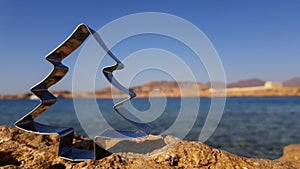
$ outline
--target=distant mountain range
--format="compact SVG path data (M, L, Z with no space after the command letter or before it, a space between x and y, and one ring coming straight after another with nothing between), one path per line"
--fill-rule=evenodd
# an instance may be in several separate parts
M199 82L195 83L191 82L186 82L164 81L152 81L141 85L130 88L132 90L136 93L138 97L149 97L149 95L156 97L168 96L169 97L177 97L181 95L188 96L197 96L200 94L195 90L199 90L201 96L208 96L211 94L209 90L211 87L221 87L226 86L220 82L211 82L203 83ZM296 77L283 82L285 87L298 87L291 89L286 88L280 89L274 93L274 91L263 91L266 89L260 90L259 94L257 91L252 94L247 91L243 90L242 92L237 90L233 92L232 91L227 94L231 95L235 95L239 96L248 95L246 96L265 95L298 95L300 91L300 77ZM252 79L241 80L237 82L227 84L227 88L238 88L255 87L264 86L266 81L256 78L250 78ZM103 97L105 98L113 96L120 97L126 97L128 96L115 88L106 88L95 91L96 97L102 98ZM76 97L86 97L83 95L73 95Z
M220 87L225 85L220 82L213 82L203 83L199 82L195 83L191 82L160 81L159 81L152 81L141 85L129 88L136 93L138 97L165 97L163 96L171 97L175 97L184 96L188 97L205 96L211 96L211 92L210 87ZM227 96L296 96L300 95L300 77L295 77L283 82L284 87L280 89L272 89L272 91L263 87L266 81L259 79L255 78L237 81L237 82L227 84L227 88L238 88L236 89L231 89L227 91ZM128 95L123 93L117 89L108 87L103 89L97 90L95 92L77 93L72 93L68 91L51 91L52 94L66 98L90 98L95 95L97 99L98 98L124 97L128 97ZM32 98L32 93L24 93L26 94L4 95L0 95L0 99L28 99ZM252 91L256 88L260 90ZM255 87L250 89L246 87Z
M195 83L191 82L185 82L165 81L152 81L141 85L130 88L133 91L139 96L137 97L147 97L150 95L158 97L165 95L172 97L174 97L178 96L182 92L187 95L190 96L196 96L199 94L194 91L197 90L206 90L208 89L207 85L199 82ZM98 90L95 92L96 96L103 97L107 98L105 97L118 96L127 97L127 95L123 93L119 90L115 88L111 88L109 87L102 89ZM77 95L78 98L81 95Z
M292 78L284 82L283 81L284 86L288 87L299 86L300 86L300 77L295 77L293 78Z
M266 81L255 78L253 78L251 79L241 80L237 82L227 84L227 88L243 87L247 87L262 86L264 85Z

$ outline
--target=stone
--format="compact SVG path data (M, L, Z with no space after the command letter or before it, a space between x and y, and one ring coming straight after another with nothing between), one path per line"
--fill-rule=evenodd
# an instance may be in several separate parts
M89 160L81 162L72 162L62 159L57 156L58 140L58 135L40 135L22 131L18 129L4 126L0 127L0 168L5 169L34 168L65 169L98 168L124 169L141 168L145 169L174 168L184 168L223 169L296 169L300 169L300 164L298 158L300 155L300 145L295 145L287 146L284 151L284 156L278 160L258 159L241 157L228 152L210 147L202 143L193 141L186 141L170 136L166 136L162 137L166 145L150 153L144 154L130 152L122 153L114 153L100 160ZM76 147L87 149L92 149L93 142L83 136L75 135L73 142Z
M279 159L285 161L289 161L300 162L300 145L298 144L291 144L293 145L289 145L284 148L283 156Z

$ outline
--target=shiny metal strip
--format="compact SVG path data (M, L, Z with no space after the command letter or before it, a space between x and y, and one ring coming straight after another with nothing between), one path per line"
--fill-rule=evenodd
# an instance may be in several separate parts
M114 78L113 73L116 70L124 69L124 66L118 58L109 50L97 32L93 30L84 24L80 24L66 40L60 45L46 56L46 59L53 65L53 69L47 77L35 86L31 88L31 92L37 96L40 100L40 104L30 112L16 122L15 126L20 129L27 131L45 135L54 134L58 134L60 138L58 154L62 158L73 161L80 161L90 159L98 159L103 157L105 151L94 142L94 151L84 150L72 147L73 136L74 132L74 128L52 126L41 124L33 120L52 106L58 99L47 90L50 87L62 79L68 71L68 67L62 64L61 61L75 50L91 35L105 51L116 63L115 65L103 68L103 73L109 82L114 86L123 92L129 94L128 98L118 103L113 107L116 113L118 114L138 130L135 134L128 134L132 137L133 136L139 137L149 135L150 127L121 106L124 105L123 104L136 96L134 92L124 87ZM105 137L109 136L106 132ZM119 134L123 134L121 130Z
M98 43L106 52L116 63L115 65L107 67L105 67L102 71L108 81L114 86L123 92L129 95L130 96L126 99L114 105L114 109L121 117L127 121L138 130L141 132L147 133L147 135L150 131L150 127L139 119L130 113L130 112L123 108L123 104L133 98L137 96L136 95L133 91L128 89L123 86L114 78L113 73L116 70L120 70L124 68L124 66L121 62L108 48L103 41L100 36L97 32L93 31L93 36ZM121 108L124 111L120 111Z

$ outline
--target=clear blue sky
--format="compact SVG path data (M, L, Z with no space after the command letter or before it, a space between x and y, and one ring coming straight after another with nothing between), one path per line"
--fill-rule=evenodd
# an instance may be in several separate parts
M31 0L25 1L8 0L0 2L0 54L1 60L0 65L1 69L0 74L1 79L0 88L0 94L28 92L30 87L39 81L51 71L51 65L44 60L44 56L52 50L66 38L79 23L85 23L92 27L97 29L113 20L126 15L139 12L163 12L179 16L191 22L201 29L213 43L220 56L224 66L228 82L255 77L267 80L282 81L300 75L300 1L294 0L277 0L221 1L209 0L179 1L175 0L169 1L154 0L150 1L140 0L133 0L127 1L121 0L89 1L89 3L82 1L35 1ZM69 89L71 82L71 75L67 76L61 84L53 89ZM78 54L76 52L66 61L71 68Z

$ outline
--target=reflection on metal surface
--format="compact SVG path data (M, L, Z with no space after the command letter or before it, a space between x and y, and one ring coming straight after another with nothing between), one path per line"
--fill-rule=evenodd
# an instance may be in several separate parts
M130 97L118 103L113 107L116 113L117 113L138 130L133 133L111 130L107 130L101 136L97 136L95 140L98 140L102 137L112 137L127 136L127 138L134 138L147 136L151 128L133 115L122 106L125 102L135 97L135 93L121 85L113 76L113 71L123 69L124 65L117 58L107 47L97 32L96 32L84 24L80 24L70 36L59 46L49 54L46 56L46 60L53 64L54 67L50 74L42 81L33 87L31 89L32 93L36 95L40 100L41 103L34 109L15 123L16 127L26 131L47 135L50 134L57 134L60 136L59 151L59 156L65 159L75 161L80 161L88 159L98 159L105 156L105 150L96 144L94 142L94 151L80 149L72 147L73 136L74 132L73 128L60 127L41 124L33 120L52 106L56 102L57 98L48 91L47 89L62 79L68 71L68 68L60 62L75 50L86 40L89 35L91 35L105 51L116 63L115 65L103 68L103 73L109 82L123 92L129 94Z

